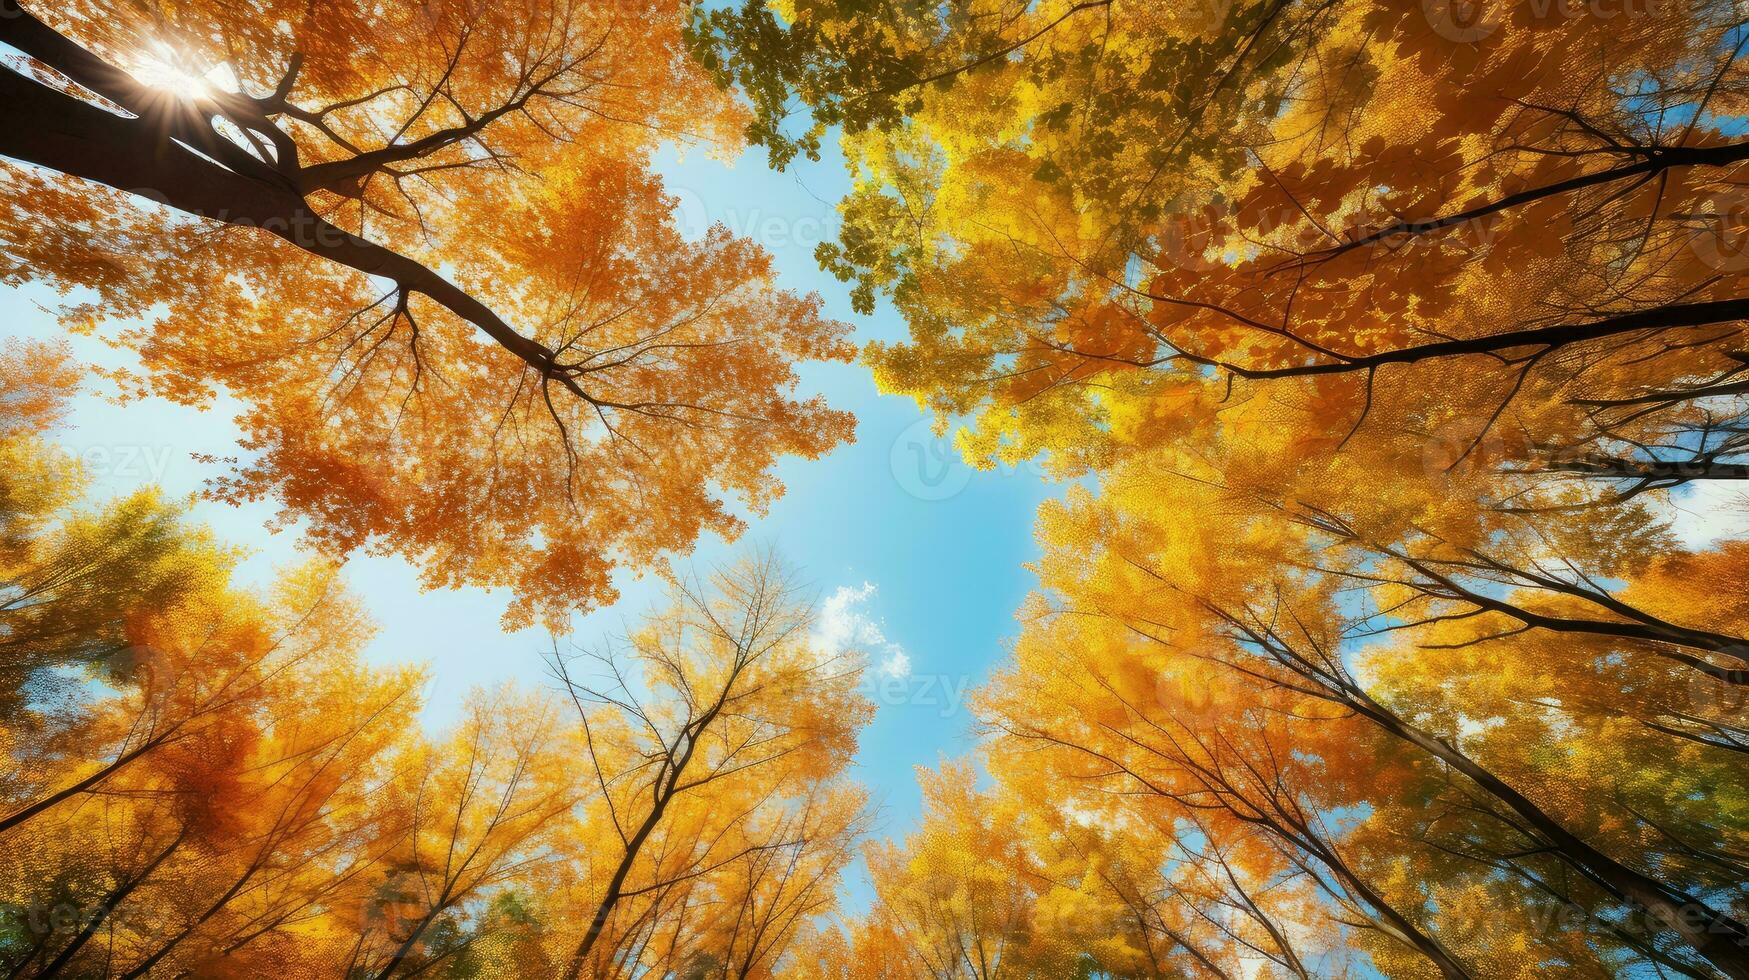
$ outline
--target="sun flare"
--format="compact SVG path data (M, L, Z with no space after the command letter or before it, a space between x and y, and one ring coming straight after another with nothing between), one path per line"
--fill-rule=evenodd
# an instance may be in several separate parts
M170 56L151 58L143 62L132 74L141 84L184 100L191 100L207 97L214 91L213 86L206 78L178 66Z

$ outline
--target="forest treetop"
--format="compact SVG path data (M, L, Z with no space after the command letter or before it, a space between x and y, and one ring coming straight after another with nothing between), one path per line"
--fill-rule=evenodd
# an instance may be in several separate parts
M852 418L797 390L797 362L849 359L848 326L822 317L819 299L778 290L766 252L715 227L697 242L681 238L649 156L663 139L733 152L745 114L687 59L676 2L492 4L453 0L404 5L229 2L172 6L4 2L0 39L20 51L0 73L9 115L0 153L16 161L0 172L0 281L89 291L63 313L79 329L101 329L138 352L144 369L131 386L199 406L221 390L242 401L248 459L215 485L225 499L270 499L331 553L371 547L417 560L429 585L507 585L517 590L509 622L562 625L568 612L610 601L615 566L646 567L710 531L733 537L741 527L727 500L759 513L782 489L769 470L781 455L819 456L852 437Z

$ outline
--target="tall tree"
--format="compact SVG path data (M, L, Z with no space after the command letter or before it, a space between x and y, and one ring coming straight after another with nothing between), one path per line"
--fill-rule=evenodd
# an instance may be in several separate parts
M999 730L1016 740L1017 763L1037 768L1038 746L1067 755L1063 792L1097 777L1166 799L1192 816L1208 809L1308 857L1348 892L1329 889L1412 940L1404 919L1432 941L1408 943L1446 970L1482 976L1516 943L1546 944L1550 961L1585 959L1601 974L1639 962L1687 973L1739 972L1741 887L1734 860L1743 831L1729 808L1742 790L1741 765L1726 738L1708 737L1708 719L1728 734L1736 711L1729 686L1665 655L1660 641L1602 629L1574 634L1530 625L1504 629L1489 609L1423 610L1421 592L1403 588L1375 559L1346 559L1335 535L1294 535L1275 509L1191 473L1162 476L1185 461L1138 457L1108 475L1100 498L1080 491L1045 513L1044 596L1032 606L1015 665L1001 675L984 702ZM1472 934L1454 908L1497 906L1546 910L1561 926L1528 919ZM1649 576L1626 593L1671 593L1667 580ZM1715 614L1707 623L1740 635L1744 624ZM1560 596L1521 601L1558 610Z
M561 622L567 612L612 599L611 568L686 549L705 530L732 535L741 527L718 492L760 509L781 489L769 469L780 455L818 456L851 437L851 418L796 392L796 362L847 359L846 326L820 317L818 300L777 290L766 254L717 226L696 242L681 238L649 156L661 138L732 147L740 115L684 57L679 3L572 0L505 5L452 0L401 7L263 2L120 7L99 2L27 6L4 0L0 40L20 52L0 67L0 155L17 161L0 172L0 281L91 291L65 313L77 325L133 320L116 334L140 353L145 373L133 387L203 406L221 389L241 400L250 456L213 488L221 498L275 500L331 552L377 546L421 561L429 585L468 582L515 587L510 622Z
M207 975L402 977L712 975L759 980L788 967L797 938L834 907L838 883L869 820L865 794L843 775L872 705L859 693L860 655L817 646L807 598L769 554L676 587L672 601L586 676L587 658L554 660L566 697L506 689L473 693L450 733L428 735L418 715L422 669L363 662L375 627L327 561L286 570L259 593L234 582L235 553L152 492L89 505L84 474L51 440L76 375L58 350L16 345L5 350L0 392L0 508L0 650L9 687L0 703L0 902L0 971L11 977Z
M882 385L944 414L974 417L966 448L974 458L1014 458L1049 450L1070 464L1096 464L1114 440L1195 404L1198 389L1318 406L1307 427L1327 454L1358 426L1459 441L1458 457L1495 435L1502 457L1529 471L1598 480L1624 496L1697 479L1742 480L1744 264L1738 257L1742 172L1743 17L1735 5L1704 0L1607 11L1558 5L1486 5L1475 25L1452 13L1463 5L1280 0L1172 7L1125 2L878 4L801 0L694 11L693 44L723 82L740 81L757 109L751 132L781 160L837 123L859 183L841 207L846 227L818 256L869 304L885 292L912 325L910 343L873 345L866 354ZM817 125L799 136L783 124L798 99Z
M1740 260L1745 19L1737 5L1702 1L1646 9L1270 0L1206 6L1111 2L880 4L802 1L695 10L691 40L721 81L743 86L756 110L751 132L780 163L838 125L858 184L841 205L844 232L817 254L867 308L886 296L911 325L910 341L867 349L878 383L963 426L959 446L978 465L1043 455L1057 473L1098 478L1042 517L1044 594L986 705L1016 770L1060 754L1071 762L1044 780L1064 806L1086 805L1075 788L1092 781L1202 824L1220 854L1245 853L1239 886L1325 880L1309 892L1388 971L1488 974L1527 950L1574 971L1745 972L1736 820L1698 799L1735 800L1746 636L1733 591L1740 548L1681 552L1668 524L1677 487L1744 478L1746 264ZM1574 909L1571 928L1500 914L1492 931L1465 932L1464 909ZM1292 974L1297 931L1252 945ZM1717 578L1681 583L1670 572L1692 566ZM1259 902L1268 919L1304 918Z
M544 866L559 860L558 843L581 796L581 777L570 764L575 751L551 698L522 696L503 690L473 696L453 734L439 742L417 744L397 766L395 779L384 787L385 802L400 831L372 891L359 908L361 927L346 971L381 979L425 973L456 955L463 946L442 940L453 921L516 883L533 881Z
M649 617L629 639L629 658L610 650L579 657L555 656L552 665L574 700L598 794L594 802L599 835L583 890L581 931L562 971L564 978L637 976L641 959L653 945L701 957L728 976L761 976L774 967L799 914L792 904L811 895L785 880L801 867L807 874L836 876L860 819L860 793L825 789L844 769L873 706L859 693L860 653L821 651L811 637L812 612L792 574L767 552L716 571L707 580L677 579L669 607ZM671 936L652 944L668 908L686 907L695 884L707 884L740 909L718 914L742 920L717 923L708 942ZM771 861L788 861L788 870L774 874Z

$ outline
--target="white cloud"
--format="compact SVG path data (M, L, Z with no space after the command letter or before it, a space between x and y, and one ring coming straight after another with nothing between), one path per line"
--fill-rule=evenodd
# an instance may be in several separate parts
M874 583L864 582L860 587L840 586L823 602L814 633L814 645L823 658L837 656L849 651L858 651L871 658L878 658L877 671L885 676L907 677L911 670L910 658L900 645L889 640L879 622L865 611L865 605L878 591Z
M826 653L835 655L867 642L871 633L874 642L884 642L884 636L877 625L855 607L869 600L878 591L874 584L866 582L860 587L840 586L822 605L815 629L815 645Z
M897 645L889 644L889 652L887 657L882 660L877 669L882 675L899 678L909 677L911 670L910 657Z
M1672 523L1672 529L1683 545L1692 550L1704 550L1725 539L1749 536L1749 493L1725 481L1699 481L1663 499Z

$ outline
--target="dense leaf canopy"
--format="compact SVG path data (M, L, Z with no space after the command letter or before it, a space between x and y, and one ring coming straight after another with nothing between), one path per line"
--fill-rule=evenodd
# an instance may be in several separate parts
M33 913L2 923L0 965L12 975L681 978L1649 977L1749 977L1749 546L1721 488L1749 486L1748 17L1736 2L1352 0L743 0L739 3L433 0L422 4L0 4L0 280L61 290L66 321L137 353L128 395L242 404L247 455L208 490L221 500L275 499L323 555L258 593L233 583L235 554L153 490L99 502L52 442L82 368L51 347L13 346L0 364L0 557L0 900ZM797 389L797 364L854 357L847 327L774 285L769 257L721 228L684 240L649 158L663 140L763 147L776 167L819 154L840 139L853 177L839 237L816 252L862 312L897 312L910 337L861 350L877 384L930 412L975 466L1042 459L1063 491L1038 512L1036 577L1009 649L975 696L976 752L920 774L924 813L908 832L873 841L867 793L848 778L869 705L860 654L821 643L797 580L765 552L705 575L667 574L670 601L600 648L554 641L546 689L479 691L446 735L414 723L420 673L361 657L372 624L331 559L367 547L417 560L430 583L513 586L512 626L609 601L614 568L647 569L772 500L780 455L820 456L850 437L851 419ZM834 895L859 849L876 901L841 915Z
M12 115L0 153L31 164L0 171L0 280L75 290L66 318L137 349L144 367L135 388L203 406L219 391L241 399L250 455L214 487L227 499L273 499L331 554L369 546L418 560L430 585L510 585L519 595L509 621L561 623L566 613L611 599L610 571L688 549L703 531L735 535L741 525L724 495L760 512L781 489L768 471L780 455L818 456L851 437L850 418L796 392L796 362L849 358L844 325L822 318L818 300L777 290L767 254L717 227L695 242L680 237L649 155L662 138L732 149L742 114L686 60L674 3L483 4L458 0L414 5L223 3L109 9L105 3L18 6L7 0L0 38L26 55L0 74Z

